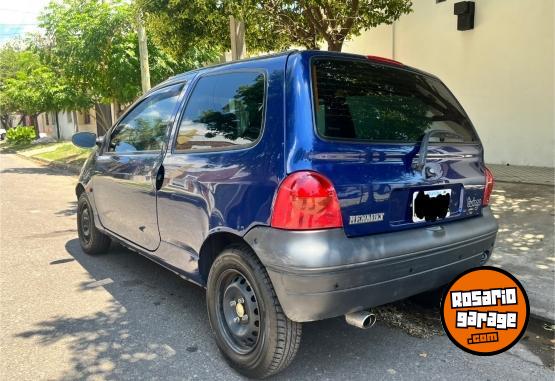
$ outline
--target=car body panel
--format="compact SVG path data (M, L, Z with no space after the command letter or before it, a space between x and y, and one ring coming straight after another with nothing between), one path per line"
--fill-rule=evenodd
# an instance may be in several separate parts
M105 228L129 240L150 251L156 250L160 242L157 219L155 179L162 156L162 152L154 152L152 153L128 154L117 154L107 153L98 156L96 160L96 172L92 182L95 198L95 204L99 216L99 220Z
M266 78L266 116L261 138L253 146L236 149L205 151L192 151L185 153L168 151L164 159L165 181L158 194L158 210L160 233L162 240L180 249L194 261L198 260L201 247L206 238L213 233L225 231L242 236L253 226L269 224L274 194L284 172L283 142L283 83L284 69L287 55L231 65L202 72L191 83L191 90L202 76L238 70L263 70ZM175 263L175 258L166 258L168 262ZM171 139L175 139L175 130Z
M344 228L347 236L356 236L401 230L415 227L411 217L412 195L414 191L437 189L452 189L449 221L481 214L481 198L485 187L485 168L483 162L483 150L480 143L468 144L430 145L427 163L439 169L440 175L428 180L421 171L415 171L412 164L416 161L419 144L399 143L362 142L326 139L321 138L315 131L310 67L312 59L318 57L337 58L346 56L327 52L311 52L292 56L288 65L286 104L286 131L287 173L303 170L313 170L323 174L331 180L338 195L342 211ZM382 218L370 223L351 223L351 217L372 215L377 214ZM480 207L467 207L467 199L479 201ZM392 70L415 70L397 65L390 65ZM418 226L428 226L433 222L421 222ZM359 60L364 57L355 57Z
M126 152L113 152L108 149L111 136L125 117L151 95L162 93L167 86L153 90L146 96L133 104L108 132L101 147L95 151L94 174L91 178L91 187L94 191L95 207L99 221L105 229L136 244L149 251L153 251L157 249L160 243L160 236L158 227L156 178L162 162L167 142L160 150L150 151ZM172 128L175 121L175 115L184 94L183 89L175 88L180 92L169 122L168 131ZM171 136L167 130L166 141Z

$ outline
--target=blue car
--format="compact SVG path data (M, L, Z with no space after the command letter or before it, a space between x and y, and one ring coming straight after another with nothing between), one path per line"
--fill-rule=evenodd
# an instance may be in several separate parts
M194 70L168 79L137 100L102 138L88 132L73 135L74 144L96 148L84 165L76 190L78 201L78 234L83 251L92 255L106 252L114 240L206 289L209 321L221 352L234 368L250 377L264 378L285 368L294 358L301 340L301 323L344 315L348 323L361 328L370 327L376 319L370 308L443 287L462 271L485 264L491 256L498 226L488 205L493 186L493 176L484 164L483 147L467 114L446 86L435 76L391 60L376 57L317 51L294 51Z

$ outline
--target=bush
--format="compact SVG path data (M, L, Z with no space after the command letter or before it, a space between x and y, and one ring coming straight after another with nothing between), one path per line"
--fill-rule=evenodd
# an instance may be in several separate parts
M36 137L35 130L33 126L18 126L20 127L11 128L7 130L6 134L6 138L8 143L16 145L26 144L30 144Z

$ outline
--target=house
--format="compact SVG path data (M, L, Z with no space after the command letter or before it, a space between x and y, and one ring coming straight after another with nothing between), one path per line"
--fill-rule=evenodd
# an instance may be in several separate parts
M106 131L117 119L116 115L120 116L123 110L114 104L109 105L97 105L94 107L86 110L74 111L44 112L37 116L39 132L48 136L58 139L65 140L70 140L72 135L77 132L81 132L85 131L92 132L100 136L104 135Z

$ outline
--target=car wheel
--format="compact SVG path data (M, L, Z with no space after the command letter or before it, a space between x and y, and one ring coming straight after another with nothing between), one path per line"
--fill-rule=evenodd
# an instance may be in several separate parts
M264 378L274 374L287 367L295 356L300 344L301 332L301 324L290 320L284 313L278 300L269 277L264 267L250 248L244 245L230 247L217 257L210 270L207 285L207 301L209 320L216 337L217 345L230 365L245 376L256 378Z
M81 247L86 254L99 254L108 251L111 241L109 237L101 232L95 227L94 216L87 194L84 191L80 196L78 201L77 220L78 234Z

